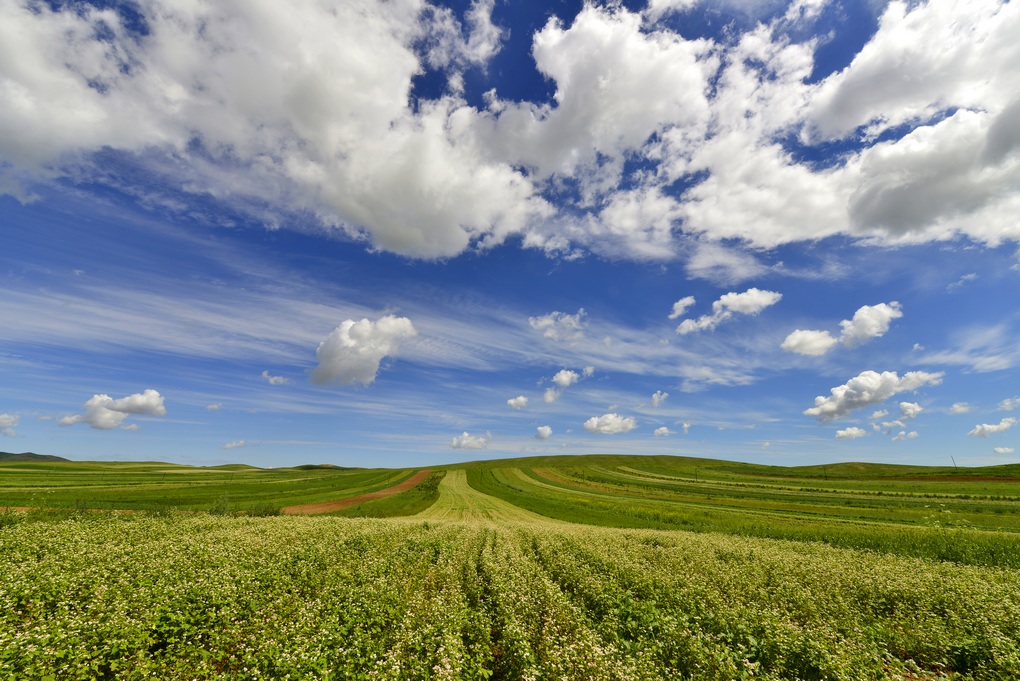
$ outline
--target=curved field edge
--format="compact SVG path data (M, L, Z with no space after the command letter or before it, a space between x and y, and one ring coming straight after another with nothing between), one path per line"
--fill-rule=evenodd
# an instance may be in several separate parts
M429 469L415 472L397 484L386 488L367 493L354 496L346 496L342 498L306 504L283 507L281 513L287 515L309 515L333 512L357 505L393 496L411 489L423 482L431 474Z
M1020 677L1020 592L1015 571L942 564L806 544L708 534L511 523L365 520L322 517L241 518L179 515L166 518L102 515L89 520L17 524L0 529L0 550L7 564L0 578L0 678L140 678L465 679L469 678L674 679L877 679L999 679Z
M953 526L942 520L949 515L936 508L929 511L930 525L872 521L798 512L770 512L757 507L741 508L723 504L702 503L689 499L650 498L635 492L629 494L589 488L582 484L565 484L562 477L543 478L535 472L516 468L478 468L467 470L467 482L476 490L536 514L557 520L610 527L685 530L722 533L741 536L819 542L842 548L865 549L886 553L967 564L1020 568L1020 533L980 530L965 525ZM898 499L890 498L887 507L893 517Z

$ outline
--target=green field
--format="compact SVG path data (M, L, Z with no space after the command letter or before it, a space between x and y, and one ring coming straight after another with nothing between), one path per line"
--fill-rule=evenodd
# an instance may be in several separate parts
M441 467L411 490L316 517L253 517L252 509L355 497L394 486L414 470L195 468L163 464L0 462L0 505L28 510L0 511L0 679L186 678L281 679L1017 679L1020 672L1020 466L967 469L846 464L792 469L669 457L590 456L519 459Z

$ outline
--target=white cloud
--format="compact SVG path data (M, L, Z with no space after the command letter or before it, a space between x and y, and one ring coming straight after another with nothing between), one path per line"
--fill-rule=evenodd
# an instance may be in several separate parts
M912 431L908 432L904 431L901 431L892 438L893 442L899 441L903 441L907 439L914 439L918 437L919 433L916 431Z
M998 409L1002 411L1011 411L1017 408L1020 408L1020 398L1008 398L1001 401L998 406Z
M919 413L923 411L923 407L917 403L901 402L899 405L901 412L901 419L906 420L915 418Z
M849 427L845 429L837 430L835 434L835 439L855 439L864 437L868 434L864 429L857 427Z
M682 431L684 435L685 435L689 434L689 430L690 428L693 424L689 422L684 422L680 425L682 425Z
M815 406L804 411L805 415L814 416L823 422L832 421L846 416L850 411L881 403L894 395L904 392L915 390L927 385L939 385L944 374L942 372L932 373L920 371L908 372L901 378L897 373L888 371L880 374L871 370L863 372L845 384L832 388L830 396L818 396L815 400Z
M570 315L557 311L537 317L529 317L529 324L531 328L542 333L543 337L549 339L557 341L570 341L577 340L583 337L586 324L584 320L586 312L582 307L575 315Z
M594 375L595 371L594 366L587 366L583 368L582 373L583 377L588 378Z
M976 280L978 276L976 273L970 273L962 276L957 281L950 284L946 287L947 292L954 292L970 281Z
M866 305L858 309L851 320L844 320L839 323L843 331L838 339L831 336L827 331L797 330L789 334L781 345L783 350L805 355L818 356L825 354L838 343L848 347L853 347L883 335L888 331L892 320L902 317L901 306L897 301L870 306Z
M848 347L853 347L874 338L880 337L888 331L892 320L902 317L901 305L895 301L871 306L865 305L858 309L851 320L845 320L840 323L842 330L840 342Z
M877 410L873 412L870 418L872 420L878 420L885 417L889 414L888 410L884 409L880 409L882 410Z
M668 319L673 320L677 319L683 316L687 310L697 302L693 296L687 296L673 303L671 312L668 316Z
M562 388L566 388L576 383L580 379L580 375L573 370L563 369L556 373L552 379L554 383Z
M283 385L292 383L293 381L286 377L282 376L270 375L268 371L264 370L260 376L267 381L271 385Z
M17 415L2 413L4 414L0 414L0 434L9 437L15 437L16 435L14 428L18 426L21 417Z
M554 388L550 387L545 390L543 396L543 401L548 404L550 404L554 402L561 396L562 392Z
M549 439L552 435L553 432L550 426L544 425L546 426L538 426L536 430L536 439L543 440Z
M528 398L522 395L507 400L507 405L516 410L519 410L527 406L528 402Z
M206 406L206 409L210 411L217 411L221 409L223 404L219 403L213 403Z
M767 441L766 441L762 443L761 448L764 449L769 449L771 446L771 442Z
M654 436L668 436L676 433L665 426L654 429Z
M992 450L997 454L1010 454L1014 453L1015 449L1011 447L996 447Z
M782 298L782 294L770 291L752 288L742 293L731 292L723 295L712 306L713 311L711 315L705 315L695 320L685 320L677 327L676 332L681 335L704 330L712 330L720 323L730 318L735 314L756 315L766 308L777 303Z
M247 445L246 441L244 439L230 442L221 445L221 449L232 449L244 447Z
M415 337L418 333L408 318L387 315L374 322L366 318L356 322L349 319L340 324L316 349L317 366L311 373L310 378L313 383L347 385L358 383L369 385L374 381L383 358L396 355L401 340Z
M968 413L973 409L968 403L964 402L958 402L953 404L950 408L950 413L955 415Z
M655 392L651 397L653 407L658 407L668 398L669 394L660 390Z
M596 417L592 417L584 423L585 430L593 433L612 434L616 434L628 432L638 426L635 417L622 417L615 413L609 413Z
M821 356L830 350L838 341L826 331L804 330L797 329L789 334L780 346L783 350L809 356Z
M968 435L973 437L986 438L993 434L996 434L1008 430L1016 425L1018 419L1011 417L1005 417L997 424L980 424L975 426L972 430L968 432Z
M470 435L468 432L464 432L460 435L452 438L450 446L455 449L469 449L478 450L487 448L488 443L491 439L491 435L487 433L483 436Z
M141 393L137 393L116 400L104 394L96 394L84 404L86 413L61 418L58 425L67 426L84 423L95 429L107 430L116 428L121 425L128 416L133 415L166 416L163 396L156 390L146 389Z

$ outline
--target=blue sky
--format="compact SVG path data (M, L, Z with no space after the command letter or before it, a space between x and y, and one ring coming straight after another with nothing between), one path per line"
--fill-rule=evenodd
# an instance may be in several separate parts
M119 3L0 0L0 388L0 450L51 453L76 459L161 460L198 464L408 466L543 453L679 454L781 464L859 461L974 465L1015 462L1020 408L1020 43L1020 8L1014 3L653 0L649 3L369 2Z

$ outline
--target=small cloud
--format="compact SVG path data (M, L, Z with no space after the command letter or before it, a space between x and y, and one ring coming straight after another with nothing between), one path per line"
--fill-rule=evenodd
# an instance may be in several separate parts
M16 435L14 428L18 426L20 419L20 415L7 414L0 414L0 434L1 434L7 437L15 437Z
M968 432L968 435L973 437L986 438L990 435L1006 431L1016 425L1017 419L1012 417L1005 417L997 424L980 424L975 426L975 428Z
M582 374L584 378L590 378L595 372L595 366L587 366L582 369Z
M954 292L967 283L973 281L979 277L975 272L963 275L959 280L950 284L946 287L946 291L951 293Z
M668 315L668 319L673 320L677 319L683 316L688 309L695 304L696 300L693 296L687 296L675 302L673 305L671 313Z
M653 407L658 407L668 398L669 394L660 390L655 392L651 397Z
M848 427L848 428L836 431L835 436L836 439L856 439L864 437L867 435L867 431L858 427Z
M871 370L863 372L845 384L832 388L829 396L818 396L815 400L815 406L804 411L805 415L817 417L819 421L826 422L842 418L854 410L880 403L897 394L914 390L929 385L939 385L944 374L942 372L932 373L920 371L906 373L902 378L895 372L886 371L880 374Z
M920 434L916 431L907 432L905 431L901 431L891 439L894 441L902 441L908 439L915 439Z
M899 404L901 411L901 420L907 420L915 418L919 413L923 411L923 407L916 403L902 402Z
M712 330L720 323L730 318L735 314L748 315L756 315L766 308L779 302L783 295L776 292L752 288L742 293L731 292L723 295L712 304L713 313L709 315L704 315L695 320L689 319L683 321L676 329L676 333L682 335L705 330Z
M683 434L686 435L689 433L689 430L693 424L689 422L683 422L681 425Z
M546 440L551 437L553 432L550 426L545 425L543 426L538 426L536 430L537 431L535 437L539 440Z
M164 399L157 390L147 389L143 392L130 395L116 400L104 394L96 394L84 404L86 413L61 418L58 425L67 426L84 423L95 429L107 430L119 427L129 415L165 416L167 412L164 405Z
M543 395L543 401L548 404L555 402L561 395L561 391L551 387L546 389Z
M1016 450L1012 447L996 447L992 450L997 454L1011 454Z
M586 325L584 318L586 314L584 309L580 308L575 315L570 315L557 311L545 315L534 317L529 317L529 324L531 328L542 333L543 337L555 341L571 341L583 337Z
M206 406L206 409L210 411L217 411L221 409L222 405L221 403L214 403Z
M132 423L133 424L129 424L120 426L120 430L131 431L136 431L140 430L140 425Z
M915 343L912 347L912 351L923 351L926 347L919 343Z
M950 408L950 413L955 415L968 413L973 409L968 403L964 402L958 402L953 404Z
M319 345L315 353L318 364L309 376L314 384L331 384L344 386L359 383L366 386L375 381L383 358L396 356L401 341L417 336L417 332L409 318L387 315L374 322L366 318L356 321L348 319L335 328Z
M464 449L479 450L487 448L488 443L491 439L491 435L487 433L483 436L476 436L472 435L467 432L464 432L460 435L452 438L450 446L455 449Z
M889 414L888 410L884 409L874 411L870 418L876 421L885 417Z
M580 379L580 375L573 370L563 369L553 376L552 381L562 388L566 388L576 383Z
M764 449L769 449L771 445L770 441L766 441L762 443L761 448Z
M609 413L596 417L592 417L584 423L584 427L588 432L606 434L616 434L628 432L636 428L637 424L635 417L622 417L615 413Z
M1011 411L1019 407L1020 407L1020 398L1010 398L1003 400L999 403L998 408L1001 411Z
M261 377L267 381L271 385L281 385L293 383L291 379L281 376L270 375L268 371L262 371Z
M246 441L242 439L242 440L233 441L222 445L221 448L226 450L240 448L246 446Z
M816 356L823 355L839 343L847 347L854 347L886 333L890 327L892 321L903 316L900 303L893 301L872 306L865 305L857 310L852 319L839 322L842 330L838 339L830 335L828 331L796 330L788 335L781 345L781 349L803 355Z
M527 406L528 402L528 397L521 395L507 400L507 405L516 410L519 410Z
M668 436L676 433L665 426L661 426L663 427L656 428L654 432L654 436Z

